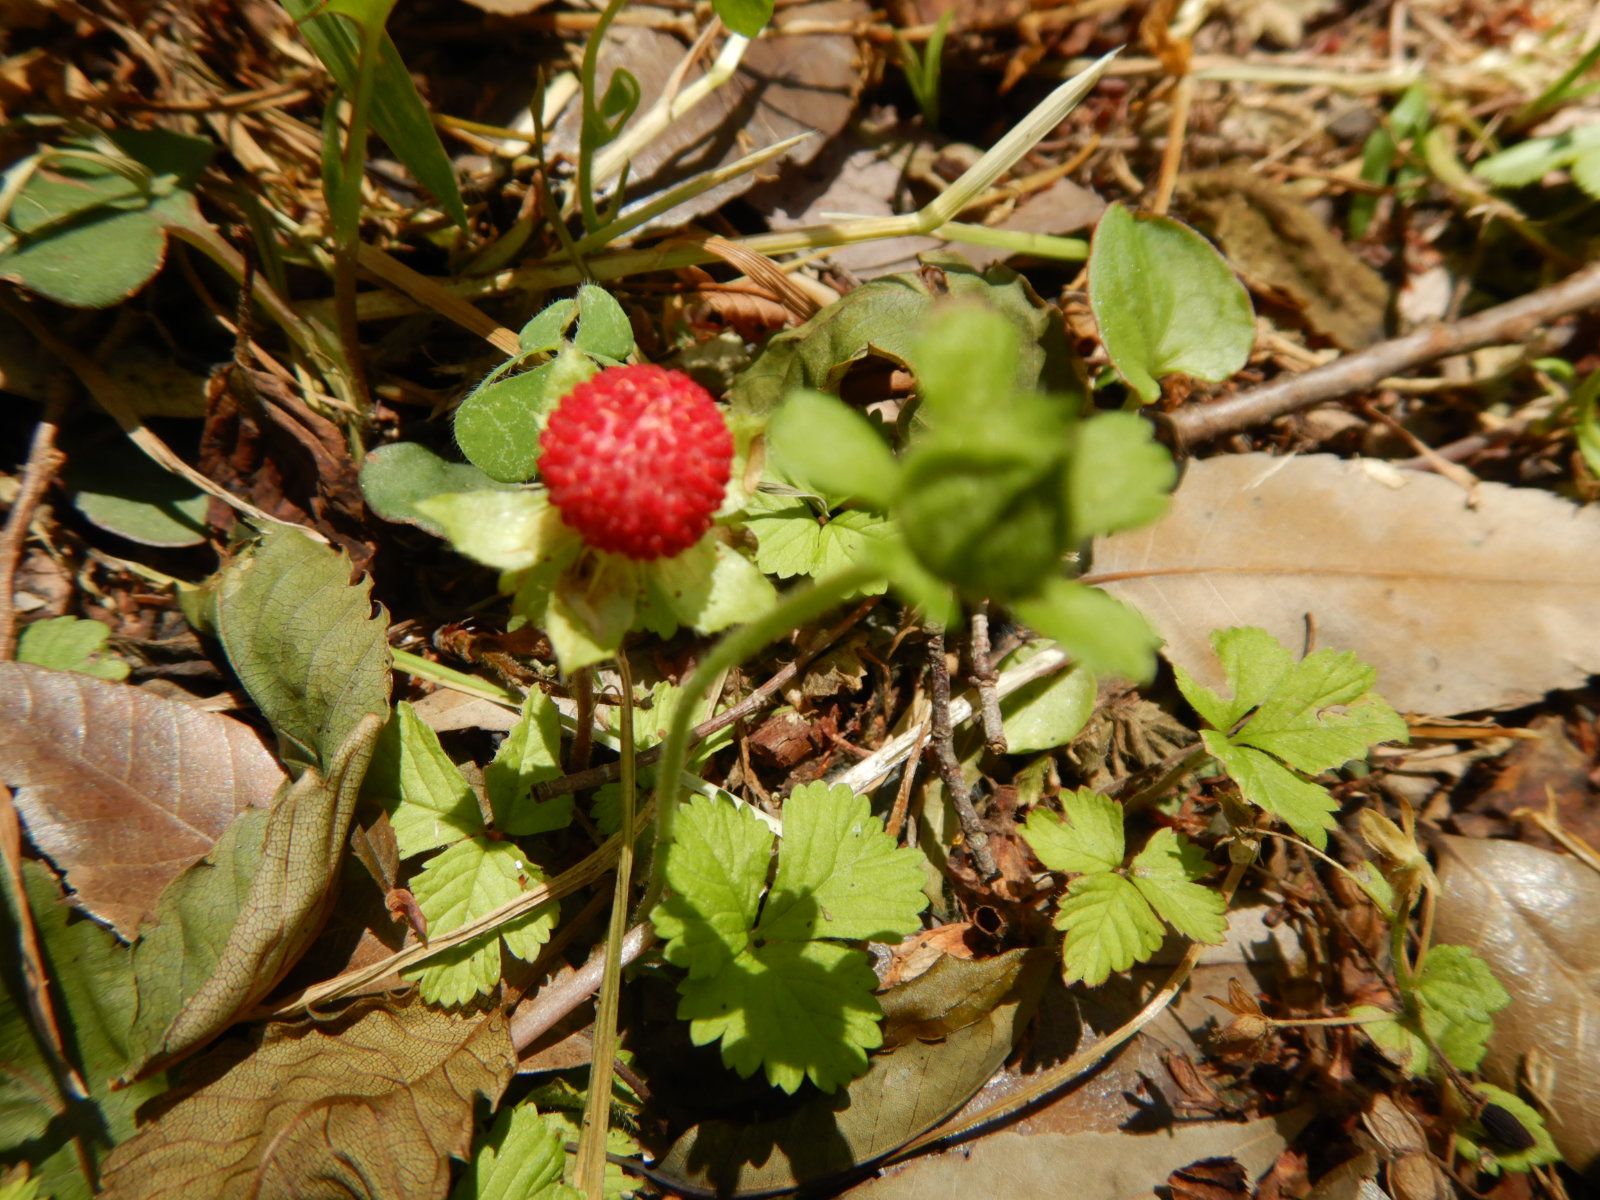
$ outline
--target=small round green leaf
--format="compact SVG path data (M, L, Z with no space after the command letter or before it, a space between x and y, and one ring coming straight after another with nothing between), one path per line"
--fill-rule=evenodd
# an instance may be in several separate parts
M1152 403L1160 397L1159 378L1179 373L1210 381L1225 380L1244 366L1254 340L1254 321L1248 295L1221 255L1199 234L1171 218L1132 214L1118 203L1108 207L1095 232L1089 262L1089 297L1106 352L1119 373L1144 403Z
M529 371L497 380L471 393L456 411L454 430L459 447L470 461L492 479L508 483L524 482L535 474L539 455L539 436L546 413L557 397L548 393L553 363L548 363Z
M635 343L631 324L623 307L605 290L592 284L585 284L580 289L576 300L579 316L574 345L586 354L620 362L633 352Z

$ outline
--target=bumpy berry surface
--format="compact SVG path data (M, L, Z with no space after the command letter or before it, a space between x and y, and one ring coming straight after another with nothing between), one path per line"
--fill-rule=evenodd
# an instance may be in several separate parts
M565 523L593 547L641 560L674 556L694 545L710 527L730 476L733 442L725 421L708 392L683 373L651 365L631 365L604 369L566 395L551 414L541 438L540 472Z

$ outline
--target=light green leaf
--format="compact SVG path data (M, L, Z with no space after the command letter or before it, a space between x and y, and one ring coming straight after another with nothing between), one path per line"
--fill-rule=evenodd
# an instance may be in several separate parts
M1416 978L1416 993L1424 1008L1424 1022L1442 1051L1460 1070L1475 1071L1484 1055L1494 1013L1510 1005L1511 998L1483 960L1466 946L1437 944L1428 951Z
M977 300L937 305L916 335L911 354L921 400L935 423L989 414L1008 405L1018 390L1021 341L1019 326L989 304Z
M440 851L410 882L411 891L428 922L430 937L449 933L517 898L528 885L543 882L544 876L514 843L473 836ZM444 952L402 975L418 982L421 995L429 1003L457 1006L493 988L502 977L500 941L516 956L530 962L548 940L556 922L558 906L554 900L516 918L499 929Z
M688 969L691 980L716 975L747 948L770 865L773 834L752 812L726 801L697 796L680 807L673 826L673 840L666 850L665 876L671 893L651 914L652 925L665 944L664 956L673 964Z
M1371 1005L1360 1005L1351 1008L1348 1015L1361 1023L1361 1027L1383 1054L1393 1063L1418 1078L1427 1077L1431 1063L1431 1055L1425 1039L1408 1016Z
M730 31L745 37L755 37L771 19L774 7L774 0L713 0L713 9Z
M364 717L388 714L391 660L386 638L387 614L372 612L369 578L352 585L348 556L314 542L296 530L276 526L266 532L254 551L238 557L222 574L216 597L217 633L236 674L285 744L284 758L327 764Z
M1571 165L1570 171L1573 182L1593 199L1600 200L1600 145L1576 158Z
M440 537L448 536L442 524L419 510L418 503L429 498L480 491L502 491L509 488L470 464L449 462L419 443L401 442L379 447L368 454L360 473L360 483L366 503L378 516L387 521L414 525Z
M1080 666L1075 666L1022 688L1001 700L1003 728L1009 754L1026 754L1067 745L1083 730L1093 712L1097 695L1097 681L1093 673ZM1023 647L1007 658L1003 666L1014 666L1025 662L1044 648L1041 644L1033 643Z
M110 932L70 907L52 873L37 861L22 862L25 897L11 891L9 873L0 870L0 1064L0 1145L7 1160L19 1156L33 1167L33 1180L58 1200L87 1200L93 1191L82 1170L79 1148L96 1164L112 1146L133 1134L135 1109L166 1088L160 1076L114 1091L109 1084L126 1068L135 1000L129 953ZM87 1098L64 1097L31 1026L16 910L23 903L29 905L55 1010L69 1057L90 1090Z
M1171 829L1159 829L1130 865L1129 877L1141 894L1160 917L1185 937L1208 944L1221 944L1227 932L1226 903L1221 892L1198 883L1212 868L1200 848Z
M477 491L436 496L416 502L415 508L426 518L436 522L457 551L489 566L508 571L559 565L575 556L581 547L579 536L562 522L560 514L543 491Z
M476 1144L466 1169L451 1195L451 1200L582 1200L582 1193L561 1183L565 1161L564 1130L556 1121L540 1115L531 1100L501 1110L489 1134Z
M537 688L533 688L524 701L521 717L502 741L492 762L484 769L484 782L497 830L517 837L559 830L571 823L572 797L566 794L536 804L530 794L535 784L561 775L559 714L553 702Z
M1159 378L1178 373L1214 382L1227 379L1244 366L1254 342L1255 325L1248 295L1221 255L1200 235L1170 218L1134 214L1118 203L1105 211L1094 234L1088 266L1090 303L1100 328L1101 340L1113 365L1145 404L1160 398Z
M1375 670L1360 662L1353 653L1325 649L1308 656L1282 677L1233 740L1267 751L1299 770L1312 774L1333 768L1353 759L1365 759L1372 745L1388 741L1404 741L1408 737L1406 723L1370 690L1376 678Z
M128 678L130 671L128 663L103 652L111 631L104 623L94 620L64 616L36 621L24 627L17 641L16 660L55 670L72 671L102 679L119 681Z
M635 620L640 592L640 565L619 555L593 554L580 562L581 569L569 570L557 578L545 614L545 627L562 670L566 674L613 656Z
M1246 800L1281 818L1298 834L1320 850L1326 847L1327 831L1335 826L1334 815L1339 806L1326 789L1301 777L1268 755L1252 748L1235 745L1219 732L1207 729L1202 735L1206 747L1237 785Z
M1082 875L1073 880L1060 904L1055 925L1066 932L1063 941L1064 978L1069 982L1080 980L1088 986L1097 986L1110 976L1150 957L1163 941L1164 933L1161 922L1135 886L1123 876L1112 873Z
M138 1000L130 1070L146 1074L213 1038L271 989L322 928L328 895L340 863L362 778L383 724L376 714L362 715L343 746L331 754L325 779L313 765L280 791L269 812L251 807L236 817L206 857L180 874L162 893L154 913L142 927L133 954Z
M551 353L559 349L569 329L578 315L578 301L574 298L564 298L550 303L524 325L518 336L520 349L524 355Z
M675 624L682 624L702 633L712 633L757 619L773 607L777 599L775 587L755 564L717 537L709 535L683 553L642 564L639 571L649 599L670 614ZM670 630L656 630L667 637Z
M635 347L632 326L624 309L607 291L593 284L586 283L579 288L576 299L579 316L574 345L586 354L619 363L633 353Z
M386 806L402 859L483 831L483 820L477 798L466 779L445 753L434 730L417 717L411 704L401 701L385 728L363 787L363 794Z
M784 831L776 875L755 936L765 941L826 938L894 941L920 928L918 915L928 904L922 889L926 878L921 854L913 848L899 848L870 810L868 798L854 794L848 787L814 782L795 789L783 805Z
M1176 668L1177 683L1186 699L1212 727L1226 733L1247 713L1258 707L1294 668L1294 658L1290 651L1264 630L1253 627L1236 627L1213 632L1210 639L1233 691L1233 698L1229 701L1195 682L1182 668Z
M892 526L886 517L863 510L847 509L832 514L821 522L813 509L802 501L758 493L748 503L743 525L757 538L756 563L764 573L785 579L801 575L820 579L860 563L872 562L892 535ZM865 590L867 594L880 594L887 586L883 584Z
M793 483L820 496L835 506L857 499L878 510L886 508L894 492L897 464L885 440L867 417L835 397L809 388L791 392L774 415L768 431L768 452L775 466Z
M1017 600L1011 605L1017 615L1039 633L1053 639L1088 670L1099 676L1111 675L1139 682L1153 678L1159 639L1142 615L1100 590L1053 576L1034 594Z
M1493 186L1513 188L1523 187L1536 182L1551 171L1562 169L1600 150L1600 125L1584 124L1551 137L1531 138L1500 152L1481 159L1473 168L1473 174Z
M1533 1167L1560 1162L1562 1157L1541 1113L1516 1095L1491 1084L1480 1083L1476 1086L1488 1102L1497 1105L1511 1115L1534 1138L1534 1145L1524 1150L1515 1150L1499 1145L1488 1135L1480 1121L1474 1121L1456 1133L1457 1150L1471 1162L1477 1163L1492 1175L1504 1170L1519 1172L1530 1171Z
M469 394L456 410L454 421L455 440L471 463L493 480L506 483L519 483L535 476L540 452L539 438L547 416L562 394L554 389L556 365L552 361L523 372L489 380Z
M1101 413L1078 423L1073 430L1066 466L1070 537L1077 544L1092 537L1151 523L1165 513L1177 471L1170 452L1155 439L1151 424L1133 413Z
M209 535L206 519L209 497L188 481L171 473L129 444L121 444L111 454L100 452L70 461L64 478L72 494L73 506L96 526L139 544L165 548L178 548L203 544Z
M1039 808L1032 809L1022 828L1022 835L1041 862L1050 870L1071 873L1100 873L1121 868L1125 854L1124 809L1115 800L1086 788L1062 793L1060 797L1063 812L1060 818Z
M866 1070L866 1051L881 1045L881 1009L873 993L877 980L867 954L832 942L818 942L780 942L744 951L721 971L707 978L685 980L680 986L679 1017L690 1021L691 1040L699 1046L720 1040L723 1063L747 1077L763 1066L769 1083L791 1094L808 1078L822 1091L833 1091Z

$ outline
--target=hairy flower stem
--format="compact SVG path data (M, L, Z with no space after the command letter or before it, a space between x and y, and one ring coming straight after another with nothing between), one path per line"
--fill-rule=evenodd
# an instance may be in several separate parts
M615 659L620 679L621 701L619 720L621 775L621 843L616 869L614 897L608 926L604 971L595 1014L589 1087L586 1099L574 1175L574 1184L593 1200L602 1200L607 1137L610 1117L613 1063L617 1046L617 1015L622 972L621 949L626 932L635 842L635 778L633 681L626 655L619 649Z
M647 915L663 895L665 850L670 841L680 787L678 778L686 760L692 714L698 711L706 693L725 672L743 663L778 638L811 622L845 601L851 594L880 577L871 567L857 566L788 592L771 611L759 619L729 632L709 650L686 682L679 702L673 712L657 770L656 801L657 814L650 882L639 912Z

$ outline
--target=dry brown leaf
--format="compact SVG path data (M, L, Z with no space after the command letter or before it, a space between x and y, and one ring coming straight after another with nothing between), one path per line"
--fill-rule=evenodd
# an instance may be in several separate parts
M1240 625L1262 626L1290 647L1302 648L1313 628L1316 646L1353 651L1378 671L1378 690L1399 710L1440 715L1527 704L1553 689L1579 686L1600 667L1600 510L1579 508L1545 491L1481 483L1474 510L1460 487L1439 477L1368 460L1243 454L1190 463L1166 518L1155 525L1097 541L1091 579L1144 613L1166 640L1165 655L1210 687L1222 685L1221 672L1207 640L1212 629Z
M1445 836L1438 841L1441 890L1436 911L1436 940L1477 950L1512 997L1512 1006L1498 1014L1483 1070L1488 1079L1515 1092L1526 1055L1536 1048L1555 1069L1554 1085L1549 1090L1549 1128L1568 1163L1581 1172L1600 1168L1600 1078L1593 1067L1600 1062L1600 875L1575 858L1514 842Z
M18 790L16 801L31 839L66 875L80 905L130 938L169 882L208 851L240 810L269 804L286 775L252 728L229 718L146 693L133 686L20 663L0 663L0 778Z
M1349 249L1324 219L1311 212L1305 199L1289 188L1241 168L1186 174L1180 183L1180 193L1192 218L1221 244L1229 260L1254 288L1283 301L1301 313L1307 326L1344 349L1360 349L1384 338L1389 292L1382 277Z
M747 50L737 74L698 106L678 118L634 158L628 175L630 198L657 193L696 174L733 161L799 133L815 131L819 134L792 147L779 161L808 162L849 119L863 81L854 37L839 33L784 34L787 25L844 27L867 18L868 6L859 0L817 0L782 7L771 25ZM661 96L688 47L665 30L633 25L612 27L599 56L598 77L603 87L619 66L633 72L641 87L640 113L645 112ZM717 210L756 183L751 173L713 188L653 219L647 228L667 228ZM575 156L581 113L570 103L550 133L550 152Z
M106 1196L126 1200L148 1197L341 1196L394 1200L443 1196L449 1184L449 1157L465 1158L472 1142L475 1097L497 1101L516 1065L503 1015L450 1014L414 1003L400 1008L360 1007L333 1020L270 1028L257 1040L231 1043L199 1064L195 1090L111 1154L105 1169Z

